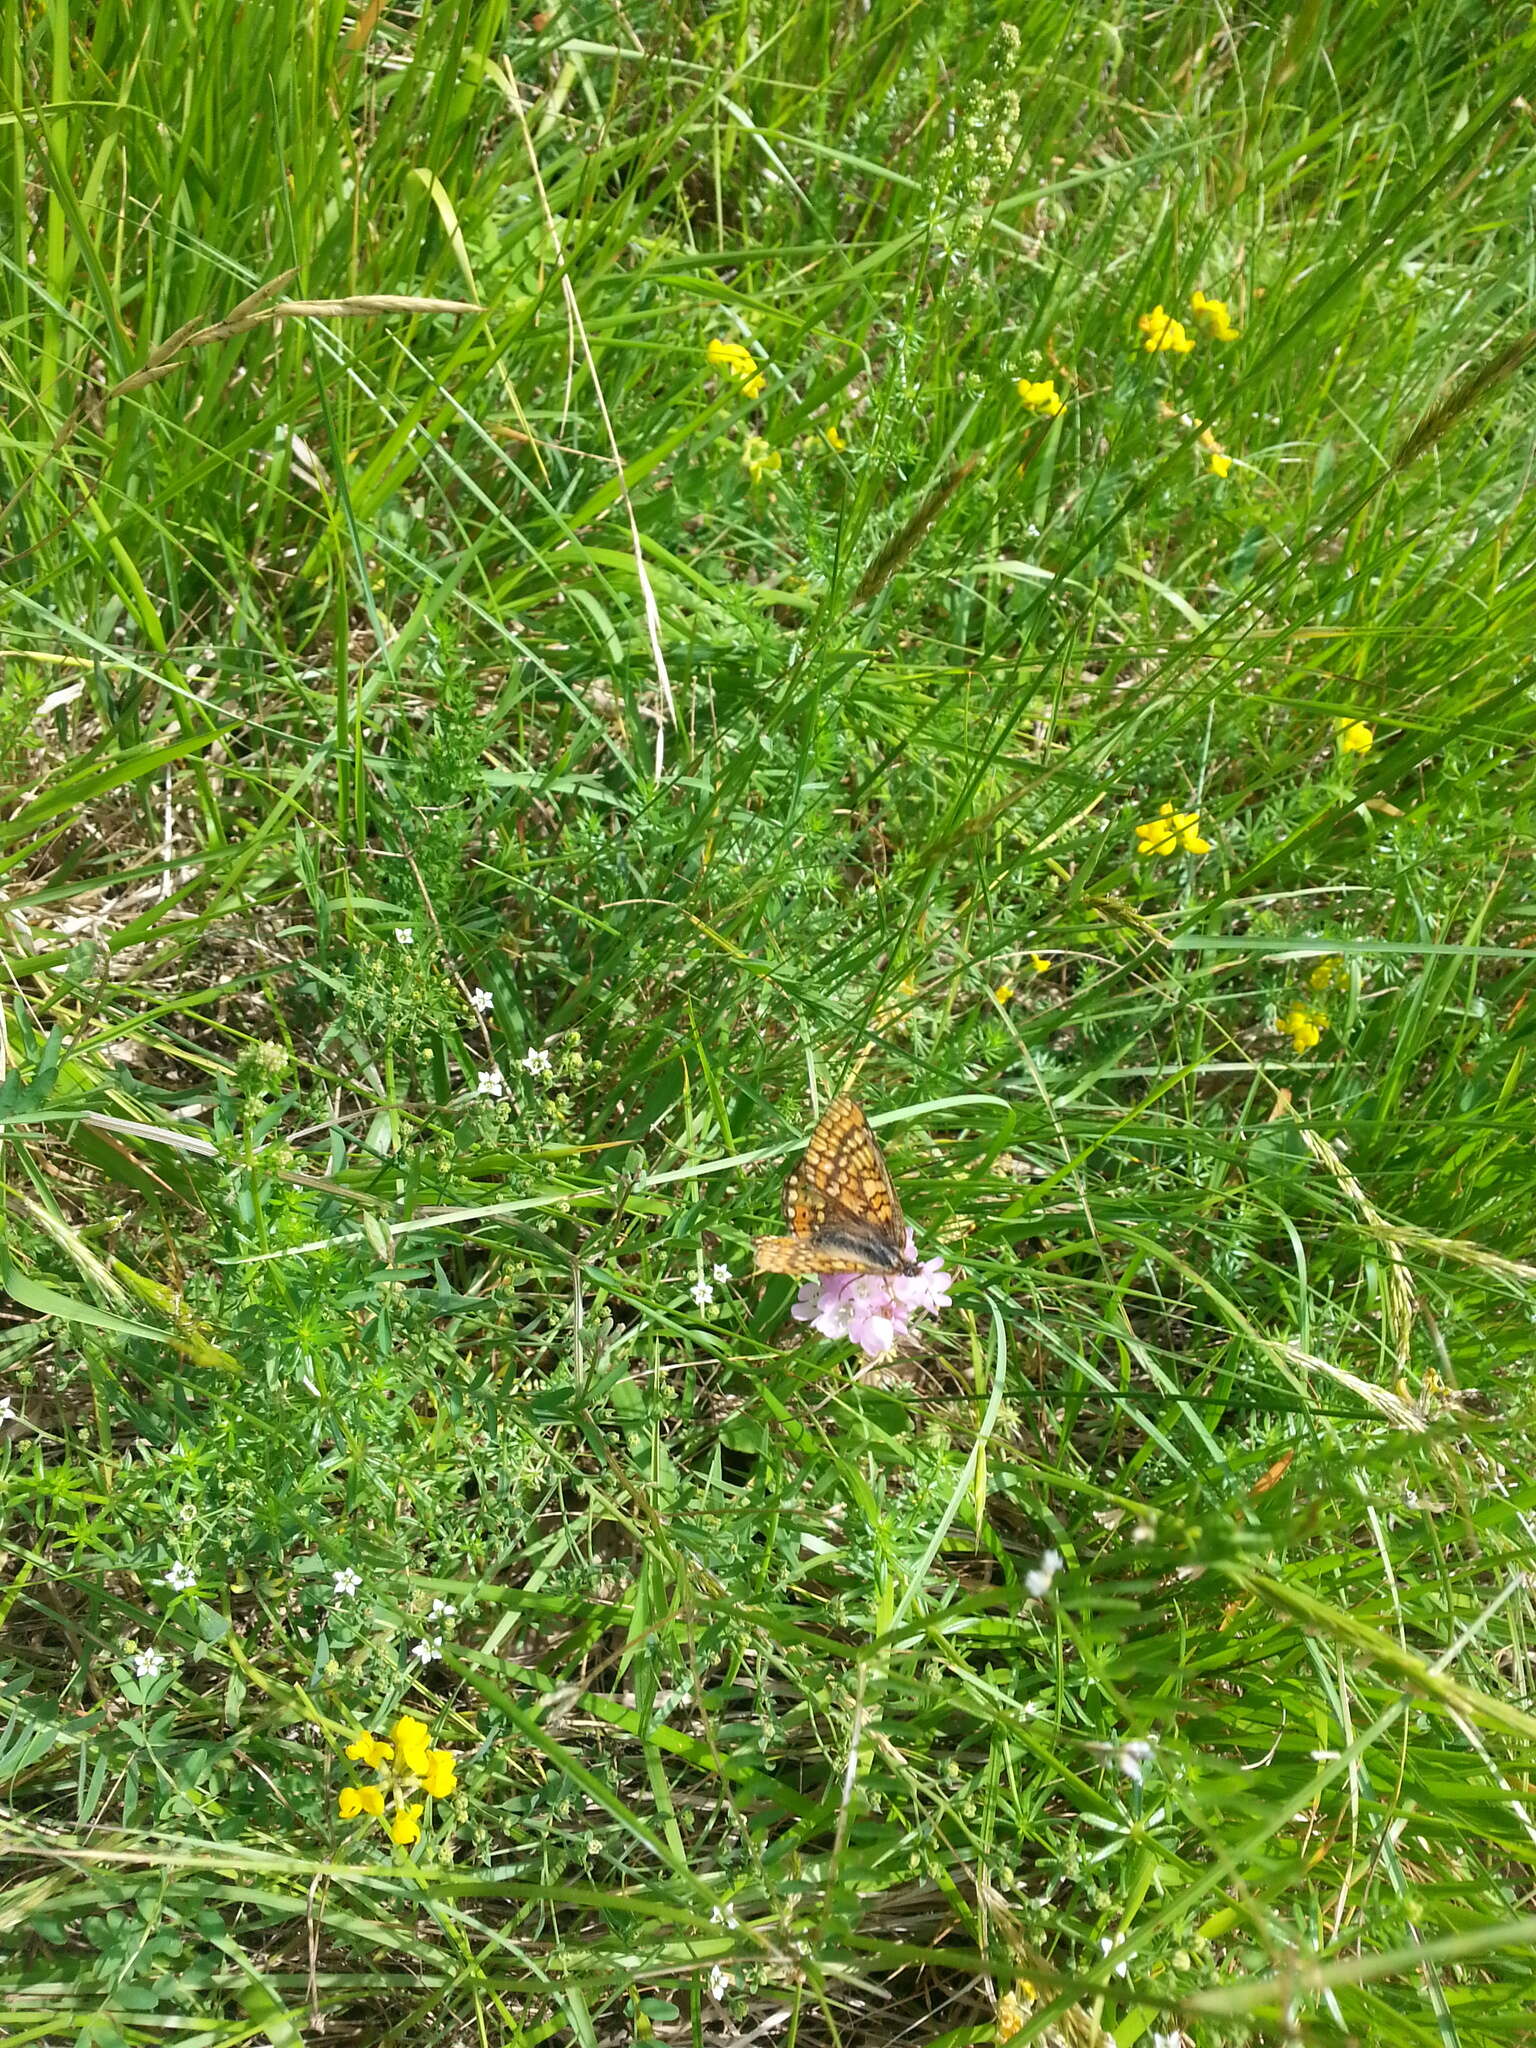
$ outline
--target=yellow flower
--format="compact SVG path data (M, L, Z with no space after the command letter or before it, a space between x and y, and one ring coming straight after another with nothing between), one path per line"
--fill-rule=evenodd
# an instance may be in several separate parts
M779 472L782 467L782 452L774 449L764 437L754 435L747 437L743 447L742 462L748 470L751 482L755 485L761 481L764 475Z
M1190 301L1194 320L1203 336L1220 344L1237 340L1241 331L1231 324L1227 304L1219 299L1209 298L1200 290L1195 290Z
M1137 824L1134 828L1138 839L1137 856L1167 857L1180 850L1193 854L1202 854L1210 850L1210 843L1198 834L1199 812L1176 813L1171 803L1163 803L1157 819Z
M821 430L824 439L829 448L835 452L841 452L846 449L847 444L835 424L827 424Z
M1200 435L1200 445L1209 453L1209 471L1220 479L1227 476L1231 467L1231 458L1223 451L1210 430L1206 427Z
M1058 395L1053 378L1036 381L1023 378L1016 380L1016 391L1028 410L1049 417L1059 416L1065 409L1065 401Z
M1348 717L1335 717L1334 724L1340 752L1364 755L1370 751L1374 743L1375 733L1373 726L1361 720Z
M1195 348L1195 338L1189 335L1181 322L1172 316L1159 304L1149 313L1140 315L1136 324L1143 337L1142 348L1147 352L1170 351L1185 355Z
M390 1824L389 1832L392 1841L398 1845L407 1846L419 1840L421 1835L420 1818L424 1810L423 1804L416 1803L403 1806Z
M1320 1042L1322 1032L1328 1028L1328 1019L1325 1013L1296 1001L1285 1014L1278 1019L1275 1027L1278 1033L1291 1039L1294 1052L1300 1054L1310 1051Z
M450 1797L457 1788L456 1771L456 1760L451 1752L439 1749L430 1751L426 1770L420 1774L423 1789L434 1798Z
M1007 1991L998 1999L995 2013L997 2044L1006 2044L1022 2031L1026 2016L1018 1998L1013 1991Z
M406 1714L398 1719L391 1731L400 1768L405 1772L418 1777L425 1776L430 1754L430 1733L426 1723Z
M1211 430L1207 428L1201 432L1200 445L1207 451L1209 458L1209 472L1222 479L1230 472L1231 460L1216 440Z
M1004 981L995 987L992 992L994 1000L1002 1006L1014 998L1015 990L1011 983Z
M384 1799L382 1791L376 1786L359 1788L350 1786L342 1789L338 1797L338 1815L343 1820L356 1819L361 1813L376 1817L381 1816L384 1810Z
M392 1761L394 1753L392 1746L369 1733L363 1733L344 1751L348 1759L361 1762L370 1768L378 1768Z
M761 374L757 361L744 345L734 340L716 338L709 341L706 352L708 360L713 367L726 371L740 382L745 397L756 400L766 388L766 380Z
M1349 971L1342 957L1336 954L1321 957L1314 965L1307 978L1309 988L1318 993L1348 986Z
M1054 963L1050 957L1037 952L1031 952L1029 958L1032 969L1037 976L1050 972Z

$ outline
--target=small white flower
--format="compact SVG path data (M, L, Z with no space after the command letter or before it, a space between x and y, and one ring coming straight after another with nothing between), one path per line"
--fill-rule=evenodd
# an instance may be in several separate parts
M1115 1753L1115 1759L1118 1769L1133 1782L1139 1785L1143 1783L1146 1767L1154 1756L1154 1747L1150 1741L1135 1739L1119 1745Z
M692 1298L700 1309L710 1306L714 1299L714 1289L711 1283L701 1277L694 1284L690 1291Z
M504 1096L504 1078L499 1067L493 1066L490 1070L477 1071L476 1096L500 1099Z
M197 1523L201 1518L199 1509L196 1503L189 1500L183 1503L178 1512L178 1519L185 1525L191 1525Z
M493 993L482 987L477 987L472 991L471 998L472 1006L477 1013L483 1015L493 1010L495 999Z
M403 926L394 928L394 937L397 943L403 947L414 946L415 934L412 928Z
M429 1665L441 1655L443 1644L442 1636L420 1639L412 1646L409 1655L424 1667Z
M157 1678L166 1670L168 1659L163 1653L152 1646L139 1651L132 1657L132 1669L140 1680L152 1680Z
M340 1600L350 1599L360 1590L363 1582L361 1574L352 1567L344 1567L333 1572L332 1579L334 1597Z
M716 1262L712 1267L712 1276L715 1281L722 1284L728 1284L731 1279L731 1270L728 1265L722 1262Z
M1064 1558L1056 1549L1048 1549L1042 1556L1040 1566L1025 1573L1025 1583L1028 1596L1035 1599L1043 1598L1050 1590L1056 1575L1064 1568Z
M1100 1943L1101 1955L1107 1957L1111 1951L1117 1944L1117 1938L1109 1935L1100 1936ZM1128 1976L1128 1965L1124 1960L1114 1964L1112 1974L1123 1979Z
M718 2003L723 2002L731 1986L731 1974L723 1965L717 1964L711 1968L709 1980L710 1995Z
M521 1063L522 1067L531 1077L549 1078L552 1073L552 1060L549 1052L542 1048L531 1048L524 1056Z
M9 1396L0 1397L0 1425L16 1420L18 1414L13 1401Z
M434 1622L450 1623L457 1618L458 1611L455 1605L439 1598L434 1598L428 1616L429 1625Z
M1150 2037L1150 2048L1184 2048L1184 2036L1179 2032L1166 2033L1162 2032L1153 2032Z
M197 1581L197 1574L184 1562L177 1561L172 1563L162 1579L161 1583L177 1594L193 1589Z

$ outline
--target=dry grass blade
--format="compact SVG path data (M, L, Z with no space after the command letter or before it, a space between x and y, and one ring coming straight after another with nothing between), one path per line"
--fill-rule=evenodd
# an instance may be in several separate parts
M395 294L363 294L338 299L269 301L273 292L282 289L297 273L290 269L244 298L221 321L186 323L152 351L145 365L97 395L80 399L60 426L51 443L46 460L24 479L0 511L0 527L10 518L32 484L64 449L89 411L102 409L111 401L164 380L181 367L188 352L235 337L272 322L298 318L360 318L431 314L476 315L485 310L472 302Z
M1291 1114L1307 1150L1326 1168L1372 1235L1382 1244L1386 1254L1382 1303L1394 1351L1401 1369L1407 1369L1411 1348L1414 1313L1414 1290L1403 1253L1391 1230L1333 1146L1292 1110Z
M104 397L111 400L173 374L187 351L225 341L268 323L297 318L364 318L397 315L478 315L485 310L474 302L399 294L364 294L338 299L280 301L272 305L256 304L257 294L220 321L183 330L159 350L148 365L109 388Z

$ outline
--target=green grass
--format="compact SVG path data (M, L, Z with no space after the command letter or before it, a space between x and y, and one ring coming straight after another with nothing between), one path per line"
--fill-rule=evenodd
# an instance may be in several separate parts
M1536 42L1515 16L1461 1L1229 11L947 7L423 9L13 5L0 18L0 725L6 966L0 1440L0 2028L7 2041L838 2044L1045 2042L1525 2043L1536 2029L1531 1331L1533 701L1531 122ZM748 1276L817 1108L850 1082L878 1121L910 1220L963 1279L919 1351L875 1366L787 1320L790 1284ZM410 1847L336 1804L371 1775L343 1751L406 1712L458 1761ZM1201 289L1230 303L1239 339L1148 354L1136 321ZM1136 823L1197 810L1207 853L1138 859ZM761 397L706 360L711 338L751 348ZM1328 1022L1299 1054L1275 1024L1298 1000ZM1026 376L1069 401L1053 421L1020 403Z

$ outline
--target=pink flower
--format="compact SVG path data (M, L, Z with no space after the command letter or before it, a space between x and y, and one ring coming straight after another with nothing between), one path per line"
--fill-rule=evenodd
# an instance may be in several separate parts
M953 1280L941 1255L925 1261L914 1275L836 1273L805 1281L790 1313L796 1320L809 1323L826 1338L848 1338L873 1359L885 1355L909 1334L912 1315L923 1310L935 1314L948 1306ZM904 1254L910 1260L916 1257L915 1235L909 1230Z

